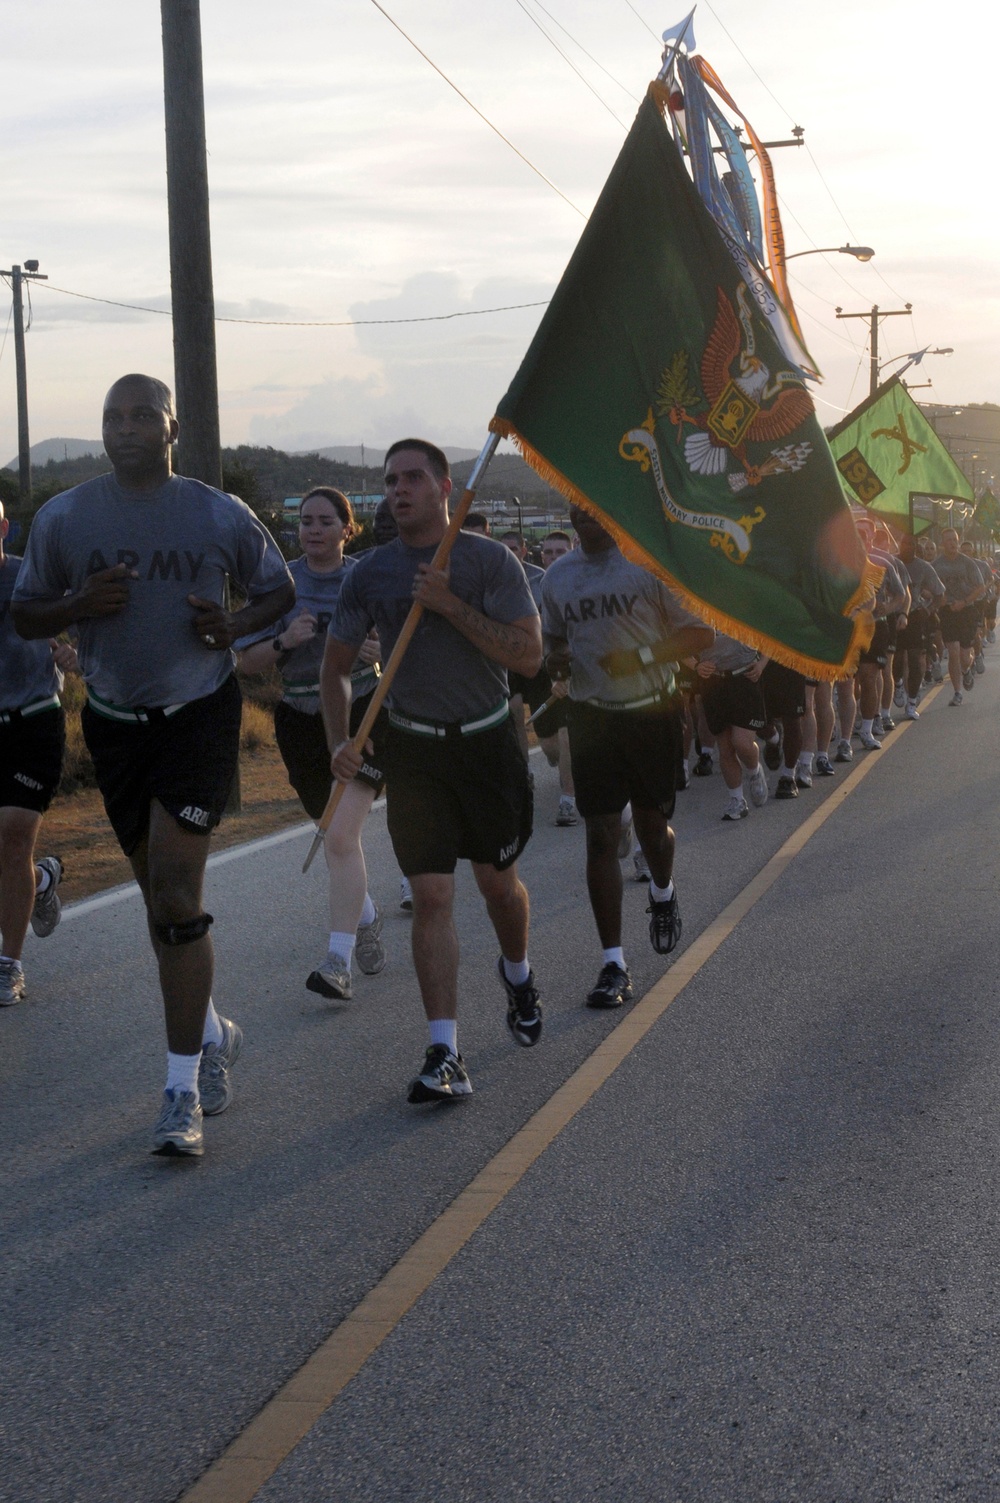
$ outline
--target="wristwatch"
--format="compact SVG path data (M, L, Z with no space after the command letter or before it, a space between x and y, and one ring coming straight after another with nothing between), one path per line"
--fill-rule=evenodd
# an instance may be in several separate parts
M272 640L272 646L275 653L279 655L285 652L285 649L281 643L280 636L276 635Z
M646 644L642 644L636 650L638 658L641 664L646 667L652 666L656 661L655 656L650 646Z

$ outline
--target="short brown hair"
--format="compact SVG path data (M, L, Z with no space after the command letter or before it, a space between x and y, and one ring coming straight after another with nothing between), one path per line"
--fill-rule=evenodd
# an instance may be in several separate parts
M440 480L450 477L450 468L448 459L442 450L431 442L418 438L408 438L394 442L386 452L384 466L396 452L409 449L421 452L428 461L436 478Z

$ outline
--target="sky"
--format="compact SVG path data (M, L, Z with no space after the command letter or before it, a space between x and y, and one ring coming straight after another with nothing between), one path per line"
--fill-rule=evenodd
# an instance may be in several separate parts
M431 317L549 298L622 144L645 86L660 66L659 34L685 14L685 0L664 9L650 0L383 0L386 12L554 187L548 186L445 82L370 0L201 0L216 314L229 319L330 322ZM867 323L834 316L879 307L913 311L881 324L883 360L930 345L954 347L911 373L917 399L947 403L1000 402L996 355L1000 305L1000 210L986 151L998 28L990 12L965 0L944 8L917 0L701 1L695 14L696 44L765 141L805 128L805 147L773 151L788 252L861 243L877 250L867 267L844 255L810 255L790 263L791 284L807 342L826 379L813 391L822 422L834 423L868 388ZM27 353L31 439L99 436L102 394L127 369L172 378L171 324L164 312L134 312L58 292L170 309L159 6L152 0L49 0L5 15L5 86L0 103L0 266L36 258L51 284L34 287ZM538 307L421 323L309 328L224 321L217 328L222 441L304 449L333 443L383 446L404 432L476 450L544 310ZM0 291L0 464L17 451L13 341L6 285Z

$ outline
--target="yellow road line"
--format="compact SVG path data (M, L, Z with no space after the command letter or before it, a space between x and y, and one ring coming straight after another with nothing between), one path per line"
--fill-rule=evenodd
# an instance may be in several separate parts
M837 810L882 757L870 756L860 762L803 823L582 1064L473 1179L258 1414L212 1466L182 1497L178 1503L248 1503L298 1444L485 1220L607 1080L756 904L778 880L816 832ZM893 746L913 723L904 721L893 737ZM925 696L925 706L939 691L940 685Z

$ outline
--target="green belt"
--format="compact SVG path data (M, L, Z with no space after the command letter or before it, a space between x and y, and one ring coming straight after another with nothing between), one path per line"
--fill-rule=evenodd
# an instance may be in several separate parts
M420 721L404 716L393 710L389 710L389 720L392 725L408 733L424 736L440 738L456 735L468 736L484 731L502 723L509 715L508 702L505 700L485 716L472 721L442 724Z

